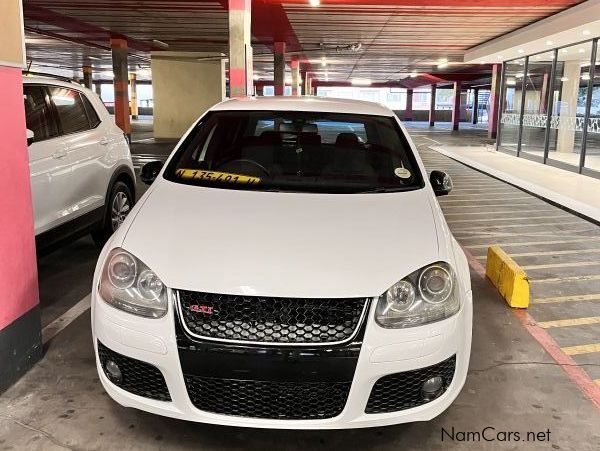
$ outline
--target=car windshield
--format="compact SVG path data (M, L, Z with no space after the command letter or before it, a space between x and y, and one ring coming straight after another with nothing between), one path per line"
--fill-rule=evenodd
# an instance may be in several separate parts
M165 171L165 177L173 182L219 188L276 191L347 193L401 191L422 188L423 181L410 146L393 117L350 114L286 111L224 111L210 113L197 124L181 145Z

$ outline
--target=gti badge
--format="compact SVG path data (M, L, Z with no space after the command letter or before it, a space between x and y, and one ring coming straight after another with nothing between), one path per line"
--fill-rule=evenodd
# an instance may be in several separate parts
M213 313L213 308L212 306L200 305L189 305L189 310L193 312L200 313L208 315L212 315Z

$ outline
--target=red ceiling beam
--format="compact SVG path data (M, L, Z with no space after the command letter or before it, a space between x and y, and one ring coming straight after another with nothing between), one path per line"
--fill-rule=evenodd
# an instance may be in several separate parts
M480 8L491 7L510 7L514 8L531 7L553 7L555 8L568 7L582 2L584 0L520 0L516 3L515 0L321 0L321 6L336 5L386 6L407 7L476 7ZM266 3L275 4L307 4L309 0L262 0Z
M57 27L71 33L76 33L80 35L79 41L80 43L92 41L104 40L109 41L111 37L126 39L128 43L129 48L145 52L159 49L152 44L129 37L118 33L114 33L105 29L69 16L58 13L49 9L24 3L23 8L24 17L29 20L39 22ZM59 33L54 33L55 37L67 40L79 39L71 36L67 37ZM48 34L44 30L40 30L30 26L29 27L41 34Z

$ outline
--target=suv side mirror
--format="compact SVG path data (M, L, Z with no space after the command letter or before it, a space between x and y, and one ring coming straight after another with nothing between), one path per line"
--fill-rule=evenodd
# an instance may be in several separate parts
M447 173L441 171L433 170L430 175L430 181L434 192L436 196L443 196L449 194L453 188L453 184L451 178Z
M34 140L34 133L32 130L28 129L26 129L26 134L27 142L28 146L32 144Z
M142 166L140 174L140 177L143 182L148 185L152 184L155 180L160 172L163 166L163 162L159 161L150 161Z

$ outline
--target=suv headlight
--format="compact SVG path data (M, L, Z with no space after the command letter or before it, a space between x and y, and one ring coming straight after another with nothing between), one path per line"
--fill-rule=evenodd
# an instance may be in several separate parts
M434 322L447 318L458 312L460 306L457 280L452 268L446 262L437 262L412 273L392 286L379 298L375 314L376 322L381 326L387 328L406 328Z
M141 261L130 253L120 248L115 248L108 254L102 271L99 288L99 293L102 299L116 308L140 316L152 318L159 318L165 315L168 309L167 288L156 274Z

